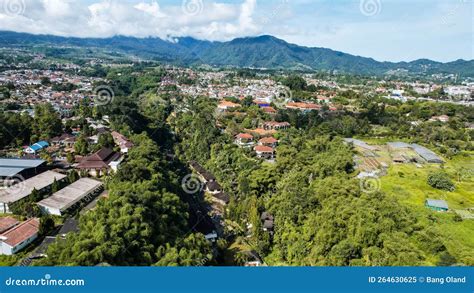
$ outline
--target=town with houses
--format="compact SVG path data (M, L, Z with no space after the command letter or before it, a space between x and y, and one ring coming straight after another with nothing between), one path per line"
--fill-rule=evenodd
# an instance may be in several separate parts
M37 105L49 104L61 122L60 130L50 137L33 136L28 145L17 145L14 138L0 150L0 178L2 182L0 192L0 253L9 256L21 253L21 259L15 259L15 265L29 265L37 259L48 258L48 245L66 238L67 233L79 233L78 219L96 208L98 202L108 199L107 181L122 168L134 146L130 131L117 128L109 115L95 115L95 109L101 105L96 88L111 83L105 75L98 77L88 73L87 69L100 67L119 71L134 68L134 63L115 63L109 60L93 59L82 65L71 63L55 63L49 60L44 64L51 69L33 69L33 64L47 60L44 55L34 55L29 62L15 64L14 69L0 71L0 85L3 89L0 105L5 113L24 115L33 121L37 118ZM468 80L446 85L432 81L373 80L363 83L338 82L337 78L306 73L298 74L298 82L305 82L304 90L288 82L293 75L284 73L276 79L272 73L260 72L249 77L234 70L188 68L166 65L160 67L161 80L153 85L155 95L178 95L194 99L204 97L213 103L216 127L223 133L231 136L231 143L249 157L263 164L277 166L281 141L288 143L287 133L296 128L302 128L290 119L281 119L287 114L316 117L322 121L334 119L349 112L359 115L364 110L356 100L340 93L371 96L401 107L405 104L429 102L459 106L471 110L474 102L474 82ZM377 141L343 135L345 145L354 149L353 159L358 180L381 180L396 166L413 166L417 169L445 164L447 159L439 153L439 148L385 138ZM226 190L227 184L221 184L214 174L196 160L189 160L188 167L198 179L209 205L199 211L208 213L210 227L203 230L206 240L215 245L228 231L229 204L233 204L232 190ZM474 200L471 196L465 203L473 205L451 207L447 200L435 196L426 198L423 202L426 208L440 212L454 211L466 220L474 218ZM441 114L422 118L407 115L406 119L413 128L430 123L441 127L456 119L455 115ZM275 232L275 217L266 209L259 209L258 215L262 231L272 240ZM244 265L257 266L266 265L261 253L249 248ZM175 118L191 110L173 97L174 109L170 116ZM474 128L471 115L470 120L462 122L462 127L471 133ZM107 94L105 108L112 102L116 93L111 90ZM244 228L250 231L255 224L248 223ZM53 225L45 232L47 224Z

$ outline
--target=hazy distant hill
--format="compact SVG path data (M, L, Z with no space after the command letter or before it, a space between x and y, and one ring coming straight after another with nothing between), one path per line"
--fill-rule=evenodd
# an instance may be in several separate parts
M148 58L185 65L206 64L220 66L248 67L278 69L302 69L325 70L337 70L342 72L366 74L383 74L390 72L406 70L411 73L420 74L448 73L474 77L474 60L467 61L462 60L446 63L442 63L424 59L408 62L393 63L389 62L380 62L373 59L348 54L324 48L312 48L290 44L280 39L270 36L240 38L227 42L213 42L197 40L189 37L185 38L178 38L173 42L167 41L157 38L139 38L118 36L104 39L92 38L69 38L45 35L35 35L11 32L0 32L0 46L36 46L40 45L53 46L67 46L92 47L122 52Z

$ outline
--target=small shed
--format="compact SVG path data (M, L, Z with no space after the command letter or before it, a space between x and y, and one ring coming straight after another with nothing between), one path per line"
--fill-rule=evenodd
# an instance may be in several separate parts
M425 206L435 211L445 212L449 210L447 202L443 200L427 199L425 202Z

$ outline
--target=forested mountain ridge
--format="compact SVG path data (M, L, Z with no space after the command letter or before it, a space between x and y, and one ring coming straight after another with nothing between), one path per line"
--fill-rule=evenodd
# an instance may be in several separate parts
M234 67L251 67L256 68L279 69L320 70L372 75L381 75L396 72L427 75L436 74L455 74L465 77L474 77L474 60L458 60L451 62L443 63L425 59L416 60L411 62L380 62L370 58L357 56L324 48L298 46L268 35L255 37L238 38L228 42L214 42L199 40L190 37L176 38L172 41L163 40L159 38L140 38L120 36L116 36L109 38L80 38L39 35L2 31L0 35L0 45L6 47L56 46L65 47L99 48L102 50L115 51L169 63L188 66L205 64L221 67L229 66Z

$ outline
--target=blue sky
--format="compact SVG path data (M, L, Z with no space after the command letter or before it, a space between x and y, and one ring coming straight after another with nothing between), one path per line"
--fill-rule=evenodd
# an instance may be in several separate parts
M270 34L296 44L314 47L323 47L372 58L383 61L409 61L421 58L427 58L440 61L452 61L458 59L474 59L473 18L474 0L318 0L175 0L0 0L0 29L36 33L86 37L106 37L118 34L141 37L156 36L170 40L178 36L191 36L202 39L215 40L229 40L237 37Z

